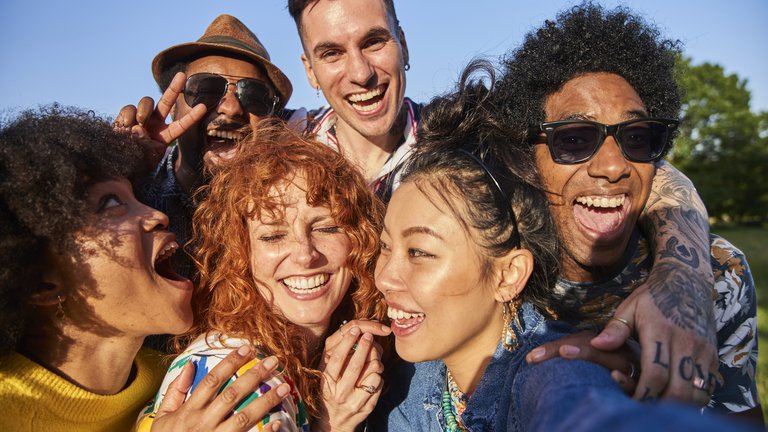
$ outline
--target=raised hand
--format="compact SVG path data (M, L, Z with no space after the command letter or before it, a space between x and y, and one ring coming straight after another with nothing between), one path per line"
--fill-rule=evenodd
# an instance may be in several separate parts
M218 395L219 390L236 372L242 366L254 358L251 349L246 345L231 353L205 376L185 403L185 399L194 377L194 365L187 362L182 372L170 385L154 419L143 419L138 426L138 431L150 430L154 432L169 431L248 431L269 414L270 410L281 402L290 392L289 384L283 383L248 404L235 414L230 415L237 404L259 387L262 382L268 379L277 366L278 362L275 356L265 358L254 367L241 376ZM280 421L273 421L264 427L265 431L280 431ZM147 429L146 425L151 425L151 429Z
M113 123L113 128L118 131L130 133L138 138L149 154L148 163L152 168L159 162L168 146L192 127L205 116L207 110L204 104L199 104L191 109L187 114L167 124L166 119L176 103L179 95L183 93L187 75L180 71L174 77L169 86L159 100L157 106L154 105L154 100L148 96L143 97L136 106L132 105L127 105L123 107Z
M390 328L375 321L355 320L345 324L336 332L327 339L320 367L323 372L323 388L324 408L317 429L325 431L352 431L367 418L375 406L381 393L383 366L381 359L381 347L374 342L374 335L385 336L391 332Z

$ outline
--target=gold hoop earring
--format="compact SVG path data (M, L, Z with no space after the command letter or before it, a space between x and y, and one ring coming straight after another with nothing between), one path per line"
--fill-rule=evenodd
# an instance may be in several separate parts
M520 327L518 316L518 308L520 301L515 299L511 301L503 303L503 314L504 326L502 334L502 342L503 346L507 351L512 352L519 346L518 341L513 326L513 322L517 323L517 326Z

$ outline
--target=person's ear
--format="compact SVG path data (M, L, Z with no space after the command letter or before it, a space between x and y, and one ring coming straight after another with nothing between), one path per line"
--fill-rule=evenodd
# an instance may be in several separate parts
M526 249L513 249L502 257L496 259L495 266L495 271L498 276L498 286L496 287L495 296L496 301L503 303L511 301L519 295L525 287L533 269L533 257L530 251Z
M46 262L42 277L34 292L29 299L29 303L34 306L53 306L57 305L66 299L65 281L66 277L61 270L62 266L60 261L61 257L56 255L49 250L46 254Z
M311 63L305 53L302 53L301 58L302 63L303 63L308 81L313 88L319 90L319 84L314 73Z
M409 63L409 53L406 39L405 34L402 28L403 27L398 26L398 30L400 43L403 54L403 65L408 65Z

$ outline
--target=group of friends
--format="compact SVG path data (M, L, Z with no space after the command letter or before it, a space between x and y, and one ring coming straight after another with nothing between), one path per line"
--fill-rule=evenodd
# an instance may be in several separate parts
M0 430L212 430L431 431L759 429L764 425L755 382L757 344L755 287L744 255L724 239L709 233L706 210L688 179L662 159L674 141L681 106L674 66L681 47L632 11L586 3L569 8L531 32L496 64L476 59L464 69L455 88L423 105L405 97L410 52L392 0L288 0L288 9L297 26L308 81L329 103L319 110L288 109L292 86L254 33L234 16L219 15L198 40L164 49L152 61L152 72L163 96L124 107L111 124L82 110L54 105L19 114L0 128L0 365Z

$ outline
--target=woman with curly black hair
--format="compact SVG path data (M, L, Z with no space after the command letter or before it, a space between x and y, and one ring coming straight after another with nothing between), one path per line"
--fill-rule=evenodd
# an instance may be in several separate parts
M0 127L0 254L3 258L0 276L0 429L19 431L128 430L142 407L155 393L164 374L158 355L141 348L146 335L182 332L192 324L191 281L178 276L170 267L170 258L179 247L173 235L166 230L168 216L137 201L128 178L134 178L143 164L141 148L129 137L113 132L108 124L88 113L54 105L35 112L25 112ZM172 427L173 419L199 414L220 387L216 385L208 391L201 391L194 404L178 408L179 399L166 406L167 421L159 422ZM238 365L251 358L248 351L232 357L231 367L211 372L227 378ZM251 410L252 418L260 418L269 408L266 397L262 405ZM226 419L207 414L199 424L215 425ZM233 427L238 419L234 416L227 426ZM254 381L261 382L261 376L254 373ZM247 386L245 379L235 389Z

